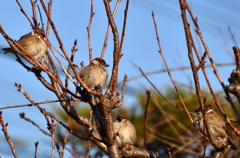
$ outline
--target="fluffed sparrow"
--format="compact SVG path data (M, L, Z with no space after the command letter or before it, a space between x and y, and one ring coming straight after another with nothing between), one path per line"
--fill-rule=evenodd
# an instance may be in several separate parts
M46 44L41 38L38 33L34 30L33 31L23 36L17 41L20 46L22 47L36 59L38 59L43 56L44 56L47 51L48 48ZM5 54L10 52L15 53L14 49L10 47L6 48L1 49L6 52L5 53ZM38 29L39 33L44 37L45 37L45 33L43 29Z
M136 131L134 125L128 120L126 116L122 114L118 114L116 119L113 123L114 131L117 136L116 137L117 143L119 147L120 148L126 145L126 144L130 145L134 145L136 141L137 137Z
M82 80L88 87L93 89L97 86L99 86L101 89L104 86L107 80L108 76L108 72L106 68L107 67L109 66L103 59L99 58L95 58L89 63L91 64L82 69L80 73L80 77Z
M225 123L219 115L213 110L211 106L207 106L206 112L205 114L207 122L209 123L210 131L217 142L221 144L221 148L225 148L228 147L229 144L233 150L237 150L236 146L234 144L230 138L226 130L226 125ZM193 123L195 127L199 129L199 130L203 135L204 128L203 121L203 117L201 108L195 110L197 113ZM207 132L204 133L207 135Z

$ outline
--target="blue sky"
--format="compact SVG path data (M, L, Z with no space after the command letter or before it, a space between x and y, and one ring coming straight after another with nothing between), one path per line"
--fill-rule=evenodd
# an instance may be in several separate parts
M159 70L164 68L163 62L158 52L158 47L152 20L151 12L154 11L160 37L162 49L169 67L174 68L182 66L189 66L185 36L182 23L180 10L178 1L168 0L132 0L130 2L125 41L122 52L124 55L120 63L119 76L119 81L121 81L126 73L129 78L140 75L139 70L134 67L132 62L143 69L143 71L148 72ZM216 63L229 63L235 61L227 52L232 53L232 47L234 44L228 30L230 26L237 42L240 40L240 32L239 28L240 22L240 2L236 0L227 1L223 0L211 1L188 1L194 14L198 19L200 28ZM83 60L87 66L88 60L87 28L89 21L89 15L90 1L53 1L52 17L61 38L69 54L75 39L78 39L78 51L75 57L75 63L78 64ZM28 72L17 63L13 54L8 54L4 55L1 51L0 56L0 70L1 74L0 81L0 107L30 103L17 91L14 83L20 83L25 91L37 102L56 99L54 95L48 91L37 81L32 73ZM32 155L34 142L44 140L46 144L49 139L41 134L36 128L20 119L18 114L23 111L42 126L46 128L46 123L42 121L43 117L39 114L38 110L33 107L27 107L23 108L3 110L3 115L4 121L9 123L8 130L11 137L18 138L20 134L23 141L28 139L26 146L33 146L28 150ZM14 0L0 1L0 23L8 35L17 40L23 35L31 31L31 28L27 20L20 11L17 4ZM93 57L100 56L107 26L106 13L102 1L96 0L94 7L95 17L94 15L91 33L91 42L93 50ZM157 87L164 87L166 84L171 85L167 72L148 76ZM190 70L172 72L174 80L188 85L192 79L192 74ZM139 90L145 90L139 85L143 84L147 88L151 88L150 84L143 78L138 79L127 83L127 89L136 88ZM111 73L113 45L112 35L110 35L107 49L104 58L110 66L108 69ZM125 6L125 0L123 0L120 5L115 20L121 34L122 24ZM225 84L228 84L227 80L231 72L236 66L228 66L224 67L219 67L220 74ZM214 89L221 90L221 86L215 76L212 69L208 68L208 74ZM31 17L32 15L30 1L20 0L20 2L27 13ZM136 92L131 90L126 98L125 103L130 104L136 100L132 94ZM59 45L52 31L49 38L52 44L59 50ZM4 38L0 35L0 47L7 47L8 45ZM206 87L206 84L200 72L201 87ZM36 132L37 136L32 134L25 135L26 129L32 131ZM0 134L0 146L4 145L3 136L4 135ZM226 41L228 48L224 42L219 29L220 27ZM4 152L0 149L0 156L7 157ZM112 0L111 7L113 8L116 0ZM202 46L198 45L198 49L203 52ZM45 15L42 9L45 25L46 21ZM42 106L51 109L48 104ZM207 60L207 64L211 63ZM70 87L74 90L73 86Z

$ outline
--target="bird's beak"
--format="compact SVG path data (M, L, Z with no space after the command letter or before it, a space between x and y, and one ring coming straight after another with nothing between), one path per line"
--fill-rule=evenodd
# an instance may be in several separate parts
M42 29L38 29L39 33L44 37L46 36L45 31Z
M109 67L109 65L107 64L105 64L105 67Z
M198 113L199 111L199 109L195 109L194 111Z
M44 37L47 35L44 34L40 34Z

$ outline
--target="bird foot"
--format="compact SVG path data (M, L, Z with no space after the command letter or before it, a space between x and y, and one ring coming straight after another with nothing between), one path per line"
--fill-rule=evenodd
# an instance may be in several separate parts
M82 96L83 100L83 101L87 102L87 101L91 100L92 96L88 93L87 92L84 88L82 91L81 87L77 86L76 89L81 96Z
M132 148L131 148L129 143L128 142L125 146L125 149L129 151L130 150L132 150Z

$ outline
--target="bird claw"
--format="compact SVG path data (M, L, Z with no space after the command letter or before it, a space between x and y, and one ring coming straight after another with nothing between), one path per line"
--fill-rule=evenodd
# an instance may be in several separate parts
M129 143L128 142L125 146L125 148L128 152L129 151L133 149L131 148Z
M86 102L92 99L92 96L84 89L82 90L80 86L77 86L76 89L81 96L82 96L84 102L85 101Z

